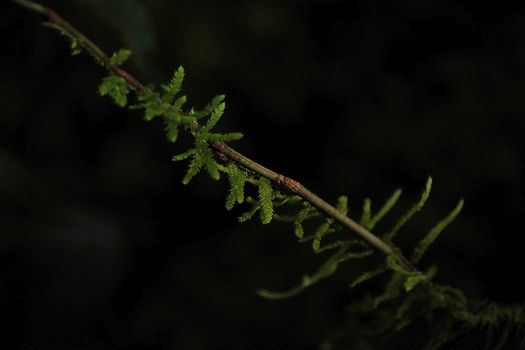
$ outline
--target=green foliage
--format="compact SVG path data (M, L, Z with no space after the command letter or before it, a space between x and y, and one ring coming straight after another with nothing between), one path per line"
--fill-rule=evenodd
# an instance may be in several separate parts
M184 67L179 66L175 71L170 81L167 85L162 85L163 90L165 91L165 95L162 97L168 102L172 102L176 95L180 92L185 75Z
M424 191L423 191L419 201L411 207L407 213L401 217L401 218L387 234L383 237L386 242L391 242L397 233L412 217L416 213L421 210L429 197L432 185L432 178L429 176L426 183Z
M126 49L120 49L120 50L112 54L111 58L110 56L109 64L113 66L113 65L118 66L122 65L131 55L131 51Z
M466 319L467 330L473 330L480 329L486 331L485 344L484 349L509 349L509 343L513 341L516 344L514 348L525 349L525 334L523 330L525 327L525 304L504 305L496 303L484 301L478 301L474 307L477 312L469 315ZM514 339L511 338L514 334Z
M204 168L212 179L219 180L221 171L228 175L230 189L226 199L226 209L231 210L235 204L246 204L251 207L239 217L239 222L245 222L258 213L262 224L268 224L275 217L292 223L295 235L301 243L311 241L312 251L317 254L333 251L315 273L303 277L300 284L286 291L278 292L261 289L257 291L260 296L270 299L280 299L292 297L335 273L340 264L349 260L366 258L373 253L364 241L335 238L325 243L326 238L341 231L341 226L332 219L323 215L309 203L296 196L282 194L274 190L268 179L255 176L231 162L224 165L218 163L210 146L212 142L227 142L241 139L242 133L218 133L214 130L225 110L224 95L217 95L201 110L191 109L183 111L187 100L186 95L180 95L185 74L184 69L179 67L168 84L163 85L160 92L149 86L137 95L137 104L131 107L144 110L144 118L148 121L160 116L164 120L167 137L170 142L176 142L181 127L189 128L194 136L194 144L192 148L174 157L175 162L189 159L189 165L182 182L186 185ZM397 312L397 323L404 327L420 316L423 311L414 309L419 306L421 291L416 287L432 278L428 274L407 271L398 262L399 256L397 252L387 257L387 261L373 269L358 275L350 285L354 287L390 270L394 272L382 293L372 299L372 307L376 308L388 301L396 299L402 294L407 296ZM376 213L372 212L372 202L369 198L365 199L360 222L363 227L371 230L388 214L398 201L402 191L398 189L390 195ZM112 74L104 80L99 89L100 95L110 95L119 106L126 107L129 90L124 79ZM463 204L462 200L446 218L441 221L419 242L412 255L412 261L417 262L448 224L457 216ZM420 199L385 235L385 240L391 242L400 229L423 207L430 194L432 180L429 176ZM448 298L445 294L434 293L440 297L434 296L428 307L429 310L446 307ZM130 56L130 51L122 50L112 55L110 65L120 65ZM338 211L346 215L348 210L348 198L340 195L335 206ZM245 197L245 184L257 187L257 198ZM282 215L274 211L283 207L293 208L295 215ZM444 340L450 339L449 328L445 328L438 338ZM204 124L198 127L197 120L206 119ZM295 208L298 203L301 207Z
M409 292L417 285L421 282L422 282L428 279L426 275L419 272L415 274L408 276L406 280L404 285L405 291Z
M71 55L75 56L76 55L80 54L82 51L83 47L77 38L68 31L66 30L62 27L51 22L44 22L43 25L53 29L59 32L60 34L68 39L70 43ZM100 63L98 60L96 61Z
M163 118L167 139L171 142L176 142L181 128L190 129L194 138L194 147L174 157L174 161L191 160L182 182L187 185L204 167L212 179L219 180L221 171L228 174L230 189L226 199L226 209L231 210L235 204L246 203L252 207L238 218L240 222L247 221L259 211L261 223L266 224L276 217L293 224L295 235L300 242L312 241L313 253L333 252L314 274L304 276L300 284L284 292L274 292L263 289L258 291L259 295L271 299L279 299L291 297L335 273L341 263L354 259L362 259L373 254L368 245L360 240L334 239L321 246L322 241L342 230L333 218L327 218L309 203L296 196L285 195L274 190L268 179L252 175L225 159L220 160L229 163L225 166L218 163L209 144L234 141L243 137L241 133L216 133L214 129L225 111L224 95L217 95L202 109L184 109L188 97L180 94L185 75L183 67L179 65L168 84L162 85L160 91L151 86L136 92L137 103L129 108L144 110L144 119L149 121L157 117ZM432 185L432 178L428 177L425 187L418 202L409 209L382 238L393 247L394 253L387 256L386 261L355 278L350 287L359 285L388 271L392 272L383 293L371 299L371 308L376 309L399 297L403 298L383 330L393 325L399 331L419 319L432 320L437 311L446 314L444 321L432 325L433 333L426 348L435 350L469 329L487 329L487 348L496 349L502 348L509 340L511 335L525 329L525 309L523 305L504 306L486 302L468 303L462 292L450 287L430 283L437 269L431 268L425 273L409 271L400 262L404 259L400 249L392 243L393 239L414 215L423 208L429 197ZM108 60L80 34L72 33L60 26L52 23L46 23L47 26L57 30L70 41L71 53L75 55L85 50L110 72L98 87L101 96L109 95L119 107L127 107L130 88L124 78L113 72L131 56L130 50L118 50ZM464 200L460 200L456 207L418 242L410 258L410 263L417 264L443 230L453 221L462 209ZM398 202L402 191L398 189L390 196L376 213L372 213L372 201L368 197L364 200L360 224L368 230L373 229ZM346 215L348 208L348 197L340 196L336 205L337 210ZM257 187L258 198L245 197L244 190L246 183ZM274 211L286 206L297 210L294 215L282 215ZM519 340L519 348L525 348L525 334ZM203 126L199 126L198 121L207 118ZM302 205L301 209L294 208L298 204ZM316 227L307 235L311 227Z
M247 200L248 203L252 204L252 205L251 209L247 211L240 216L238 218L239 222L244 223L242 222L246 222L251 219L260 208L260 206L258 202L253 200L251 197L248 197Z
M316 273L310 276L304 276L300 284L284 292L274 292L264 289L259 290L258 294L266 298L273 299L281 299L293 296L335 273L339 264L352 259L361 259L369 256L373 253L363 241L359 240L336 240L321 246L322 239L328 234L342 230L340 226L335 224L333 219L324 217L312 206L308 202L302 201L302 207L295 216L288 217L288 221L294 225L294 231L297 238L302 242L312 241L312 250L317 254L325 252L330 250L337 249L319 268ZM305 230L302 224L308 220L320 220L313 234L305 236ZM345 196L340 196L337 201L336 208L342 213L346 214L348 207L348 198ZM293 201L289 204L295 205L297 201Z
M264 289L258 293L266 298L283 298L295 295L332 274L336 271L339 264L347 260L363 258L373 254L367 248L366 244L361 241L336 240L321 246L323 238L340 230L340 226L335 224L333 219L324 217L311 204L302 201L302 207L295 216L288 216L286 221L293 222L294 232L301 242L312 241L312 248L315 254L338 248L337 252L330 257L325 262L314 275L304 277L301 284L285 292L271 292ZM383 293L374 298L372 304L375 308L387 301L395 299L403 293L412 293L418 285L428 280L432 277L418 271L414 272L406 270L399 262L402 257L396 248L395 253L387 256L386 262L369 271L363 273L356 277L349 286L353 287L378 276L390 270L394 272ZM372 213L372 203L370 199L365 199L361 219L361 224L368 229L375 227L397 203L401 194L401 190L397 188L387 199L376 213ZM410 220L417 211L421 210L429 197L432 181L430 177L426 181L425 188L420 198L393 226L387 235L390 239ZM439 234L458 214L463 204L462 200L459 205L443 220L438 223L421 241L416 249L417 256L422 255L435 240ZM346 214L348 209L348 198L341 195L336 206L339 211ZM305 222L314 220L318 222L317 228L308 236L305 231ZM260 207L260 202L254 202L254 207L242 216L242 220L252 216ZM358 247L359 249L350 251L350 247Z
M213 157L213 154L207 143L201 140L195 140L195 147L183 153L173 157L173 161L180 161L191 157L187 172L183 179L183 184L188 184L194 176L198 174L204 166L212 179L219 180L220 176L218 165Z
M396 190L392 194L385 202L378 212L371 217L366 227L370 230L372 230L381 219L394 207L400 197L402 192L400 188Z
M354 280L350 285L351 289L362 283L376 277L385 272L388 271L388 266L385 264L381 264L374 269L363 273Z
M294 221L293 220L294 226L294 231L296 236L300 239L304 237L304 233L303 222L311 218L315 217L319 217L320 215L316 209L309 203L305 201L303 203L304 208L298 213Z
M410 259L411 262L415 264L419 263L419 262L426 252L431 244L435 241L443 230L455 219L462 209L464 204L463 198L458 203L456 207L452 210L448 216L446 217L430 230L426 236L421 240L415 248Z
M114 75L110 75L104 79L99 87L99 94L102 96L109 95L119 107L125 107L128 100L127 96L130 91L126 82L122 77Z
M233 163L228 163L228 176L230 184L230 190L226 200L226 209L231 210L235 203L242 204L244 201L244 189L245 183L247 179L247 173L240 169Z
M169 83L161 86L163 91L159 92L150 86L146 87L137 97L138 103L131 107L135 109L144 109L144 119L149 121L156 117L164 117L166 134L169 142L176 142L178 138L180 128L193 125L193 134L199 145L202 146L202 142L228 142L237 140L243 137L241 133L213 133L212 129L217 123L225 111L224 95L217 95L212 100L203 110L196 110L193 108L185 112L183 108L187 101L187 97L180 94L185 75L184 67L179 66L175 71ZM194 164L189 166L192 170L185 179L184 184L195 175L194 170L205 166L212 178L218 179L219 175L217 163L208 157L209 152L203 148L195 148L193 152ZM197 127L194 123L205 117L209 117L205 125L201 127ZM205 159L200 157L205 155Z
M364 201L362 214L360 222L361 225L371 231L379 221L392 209L399 199L402 192L400 189L398 189L392 193L392 194L384 203L376 214L372 215L372 202L370 198L366 198Z
M265 178L260 178L258 187L260 210L260 219L263 224L267 224L271 222L273 215L273 201L274 197L272 188L271 184L269 180Z
M348 250L348 246L343 246L326 261L313 275L309 276L307 275L303 276L301 283L297 286L283 292L275 292L264 289L257 290L257 293L261 296L270 299L283 299L291 297L301 292L310 286L315 284L321 280L330 276L336 271L338 266L343 260Z

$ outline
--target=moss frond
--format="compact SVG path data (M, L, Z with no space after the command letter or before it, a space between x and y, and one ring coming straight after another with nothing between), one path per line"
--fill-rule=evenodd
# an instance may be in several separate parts
M246 179L246 173L242 170L237 167L234 163L229 163L227 168L228 170L228 175L230 186L230 190L228 195L226 199L226 209L231 210L236 202L237 203L240 204L244 202L244 187Z
M257 293L261 296L268 299L282 299L291 297L301 292L307 288L317 283L321 280L330 276L336 271L341 258L347 253L348 248L347 246L343 246L335 253L329 258L320 267L313 275L309 276L307 275L303 276L302 281L299 285L288 290L283 292L275 292L264 289L257 290Z
M267 224L271 222L273 215L273 197L274 199L273 190L271 184L269 180L265 178L260 178L259 181L258 192L259 196L260 210L260 219L263 224Z
M461 199L453 210L446 217L430 230L424 238L420 240L420 241L413 251L410 260L413 264L417 264L421 259L424 255L430 246L439 236L442 231L455 219L462 209L464 204L463 198Z
M127 103L127 96L130 91L126 82L121 76L111 75L103 79L103 80L99 87L99 94L102 96L109 95L119 107L125 107Z
M304 233L303 222L309 219L314 217L319 216L319 214L315 208L310 204L307 202L303 202L303 209L299 211L294 222L294 232L296 236L300 239L304 238L305 231Z
M382 264L372 270L368 271L367 271L358 276L350 285L350 288L353 288L362 283L378 276L387 271L388 271L388 267L386 264Z
M418 202L413 205L401 218L387 234L382 238L387 242L391 242L397 233L412 217L412 216L423 208L426 202L429 197L432 185L432 178L429 176L427 179L424 191L422 193L420 198Z
M131 51L126 49L121 49L116 52L114 52L110 58L109 63L111 65L121 66L131 55Z
M402 193L401 189L397 189L397 190L393 192L391 196L387 199L377 213L373 215L373 216L369 218L368 226L367 229L372 230L379 221L393 208L399 199Z

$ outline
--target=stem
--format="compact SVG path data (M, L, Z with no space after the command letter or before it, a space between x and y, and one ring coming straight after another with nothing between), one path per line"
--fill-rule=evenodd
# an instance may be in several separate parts
M376 249L387 255L393 254L395 251L391 246L352 219L338 211L337 209L309 190L297 181L278 173L263 166L243 155L227 145L223 142L209 142L215 151L232 161L239 164L268 179L282 188L295 194L307 201L319 210L345 227L354 232ZM77 39L80 45L90 53L95 59L103 64L115 74L123 78L130 87L138 93L144 91L144 86L133 76L119 67L110 64L108 55L68 22L51 9L29 0L11 0L15 3L32 11L45 16L51 22L61 27ZM402 267L411 272L419 271L406 259L400 253L396 252L398 261ZM195 123L189 127L194 130L200 127Z
M288 191L300 196L325 214L356 233L375 248L387 255L394 253L392 248L382 240L350 218L339 211L300 183L292 179L267 168L245 156L228 146L223 142L210 142L211 146L229 159L258 174L268 179Z

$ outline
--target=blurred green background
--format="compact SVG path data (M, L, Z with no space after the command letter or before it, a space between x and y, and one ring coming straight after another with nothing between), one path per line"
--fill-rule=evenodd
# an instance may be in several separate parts
M227 110L218 130L243 132L246 136L234 146L263 164L298 180L331 202L343 193L350 197L351 216L359 217L362 200L370 195L376 205L398 187L405 189L400 206L377 228L380 233L417 198L428 174L436 182L427 208L405 229L398 241L406 250L464 196L466 209L434 246L422 265L438 264L437 281L462 288L468 295L506 302L522 302L525 289L521 242L525 187L525 6L518 4L426 0L382 1L199 1L79 0L46 2L109 53L125 46L135 53L126 67L144 82L164 83L180 63L186 68L185 90L191 105L202 106L218 93L227 94ZM0 315L8 324L2 341L13 349L314 349L331 330L338 329L349 316L342 309L365 293L381 291L377 282L350 291L346 286L364 266L350 263L333 277L291 300L267 301L254 294L258 287L281 291L298 283L303 274L312 272L324 260L296 242L291 228L281 224L237 224L236 217L243 210L224 211L225 184L200 176L187 187L180 184L186 165L170 162L171 156L187 149L189 138L176 145L166 143L161 122L144 123L139 112L119 110L109 99L97 96L97 86L105 72L86 55L70 57L68 45L56 32L41 26L37 16L4 1L0 13ZM402 338L393 348L409 348ZM365 342L355 338L356 349Z

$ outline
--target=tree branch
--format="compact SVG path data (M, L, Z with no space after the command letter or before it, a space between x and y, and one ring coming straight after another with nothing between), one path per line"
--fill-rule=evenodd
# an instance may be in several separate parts
M209 143L215 151L232 161L268 179L280 187L301 197L319 210L339 223L343 226L357 234L374 248L387 255L396 253L399 265L411 272L419 271L407 259L388 244L352 219L338 211L338 210L298 182L263 166L238 152L221 141L216 141ZM34 12L44 16L52 23L62 28L72 35L84 49L90 53L95 59L103 64L115 74L123 78L131 89L138 93L144 92L144 86L131 74L117 66L110 64L109 56L79 31L55 12L51 9L29 0L12 0L13 2ZM199 128L199 124L195 123L190 128L194 130Z

